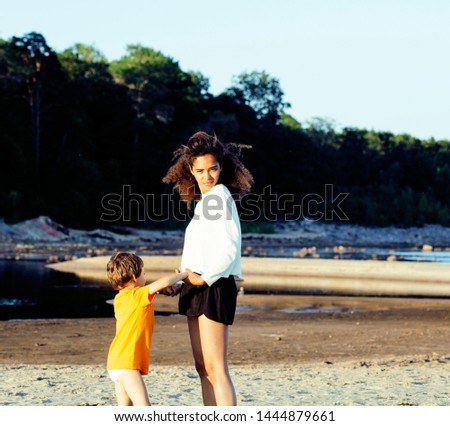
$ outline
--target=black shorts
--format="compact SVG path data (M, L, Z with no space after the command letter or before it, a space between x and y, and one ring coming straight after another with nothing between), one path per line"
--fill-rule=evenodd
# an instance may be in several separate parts
M210 286L206 284L201 286L194 286L190 284L183 284L179 300L179 313L191 317L197 317L203 314L208 318L214 321L229 325L233 323L235 315L237 299L237 287L233 275L226 278L221 278Z

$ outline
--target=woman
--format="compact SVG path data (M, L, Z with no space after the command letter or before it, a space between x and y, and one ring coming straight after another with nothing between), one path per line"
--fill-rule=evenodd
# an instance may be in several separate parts
M235 278L241 278L241 233L238 213L230 191L239 196L249 191L254 179L239 159L239 146L221 143L216 136L211 136L203 132L198 132L191 137L186 145L175 151L175 163L169 170L163 181L167 183L173 183L183 199L189 203L199 199L193 217L186 230L181 266L181 270L187 270L189 276L182 288L179 303L180 314L186 315L195 365L201 380L203 401L205 405L236 405L236 395L228 370L227 354L228 340L228 326L233 323L236 308L237 290Z

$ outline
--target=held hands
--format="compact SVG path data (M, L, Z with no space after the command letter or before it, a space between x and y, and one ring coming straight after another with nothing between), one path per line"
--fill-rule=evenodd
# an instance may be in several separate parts
M202 278L202 277L196 274L189 269L186 268L186 272L188 273L188 277L182 281L184 281L184 283L189 284L196 286L201 286L206 284L206 283Z
M207 283L202 279L200 275L196 274L189 269L186 268L186 272L181 272L181 268L177 268L175 271L176 273L181 275L180 278L182 281L165 288L158 293L169 296L175 296L181 292L181 288L183 283L192 285L197 286L201 286Z
M181 288L183 284L182 280L186 279L188 274L186 273L188 272L182 272L180 268L175 269L176 274L180 275L178 279L181 280L176 283L170 286L165 289L167 291L163 294L165 294L172 297L179 294L181 292Z
M161 290L157 293L167 296L169 296L173 297L177 295L181 292L182 283L176 283Z
M194 286L198 286L207 285L200 275L196 274L189 269L186 268L186 272L182 272L180 268L177 268L175 272L180 275L179 280L183 280L164 288L158 291L157 294L160 294L173 297L173 296L177 295L181 292L181 288L183 283L190 284Z
M169 278L172 282L177 281L177 282L166 287L165 287L157 292L157 294L159 294L172 297L177 295L181 292L181 288L183 284L182 279L183 281L186 277L187 279L188 273L186 272L182 272L180 268L177 268L175 271L176 275Z

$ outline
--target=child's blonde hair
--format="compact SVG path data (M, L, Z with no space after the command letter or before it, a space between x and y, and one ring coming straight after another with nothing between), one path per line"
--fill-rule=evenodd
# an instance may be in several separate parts
M138 256L132 253L124 252L116 252L110 259L107 265L107 277L112 286L116 290L122 290L125 286L133 277L133 275L137 278L141 275L144 264L142 259Z

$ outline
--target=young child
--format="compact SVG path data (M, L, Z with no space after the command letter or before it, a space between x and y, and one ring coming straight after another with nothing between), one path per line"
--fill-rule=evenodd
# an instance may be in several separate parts
M178 293L179 287L178 282L189 275L185 272L172 274L161 278L146 286L144 266L142 259L135 254L124 252L118 252L112 256L107 265L107 276L113 288L119 291L114 300L114 309L116 320L116 334L109 351L107 363L108 374L115 383L116 397L119 406L136 405L143 406L150 405L148 394L142 376L148 374L150 353L150 347L154 323L154 316L153 301L156 294L160 293L173 296Z

